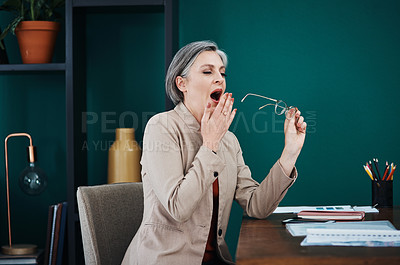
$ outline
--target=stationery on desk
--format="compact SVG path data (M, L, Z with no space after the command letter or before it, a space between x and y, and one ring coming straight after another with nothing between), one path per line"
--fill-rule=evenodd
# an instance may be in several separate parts
M298 218L307 219L328 220L336 220L334 221L344 220L348 221L353 220L363 220L365 216L365 212L363 211L300 211L297 215Z
M310 223L294 223L286 224L286 228L292 236L296 237L303 236L307 236L307 229L342 229L365 230L397 230L390 221L386 220L382 220L380 221L366 221L344 222L317 223L308 222Z
M355 207L347 206L319 206L313 207L306 206L298 208L288 207L284 209L278 209L277 213L287 211L296 213L298 222L289 220L286 224L286 228L292 236L305 236L305 239L301 242L301 246L357 246L380 247L390 246L395 247L400 247L400 231L395 228L390 221L386 220L380 221L354 221L364 219L365 215L365 211L355 211ZM375 212L375 208L367 206L363 206L356 209L364 209L370 212ZM328 221L326 222L310 222L310 219L320 221ZM334 208L334 210L327 211L326 209L331 209ZM336 222L332 220L337 220L343 222ZM308 222L301 222L303 220ZM317 208L320 210L315 210Z
M370 229L366 230L344 229L307 229L307 235L305 239L301 242L301 246L356 246L379 247L384 247L388 246L393 247L400 247L400 231L396 230L372 230Z
M278 207L273 213L295 213L296 217L282 221L292 236L305 236L305 239L301 242L301 246L357 246L380 247L390 246L395 247L400 247L400 231L395 228L390 221L386 220L382 221L362 221L365 217L365 213L380 213L374 206L385 207L393 207L393 179L396 168L396 164L387 162L383 171L379 171L379 161L376 157L362 166L372 181L372 206L352 206L348 205L328 206L300 206Z
M372 182L372 204L381 207L393 207L393 183L394 173L396 169L396 165L392 162L390 165L387 161L383 171L379 171L379 161L377 158L373 158L373 159L366 163L363 167Z
M372 161L366 162L366 165L363 165L364 169L372 181L393 181L393 175L397 165L394 165L393 161L389 166L389 164L387 160L384 171L384 174L381 176L379 169L379 161L377 158L373 158ZM375 170L373 169L375 166Z
M380 211L374 207L370 206L360 206L342 205L338 205L336 206L283 206L277 207L273 213L298 213L302 211L338 211L336 212L343 211L362 211L366 213L377 213Z
M286 224L286 228L292 236L305 236L304 240L301 242L301 246L357 246L380 247L389 246L396 247L400 247L400 231L395 228L390 221L386 220L382 221L371 221L349 222L321 223L292 223Z

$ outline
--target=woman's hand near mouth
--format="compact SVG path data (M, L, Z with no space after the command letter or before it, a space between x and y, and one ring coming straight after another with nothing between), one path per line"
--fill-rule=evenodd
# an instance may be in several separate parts
M235 116L237 109L232 110L234 99L232 97L232 93L226 93L220 97L218 104L215 108L211 106L211 102L208 102L201 120L201 134L203 138L203 145L215 152L217 152L219 148L219 143L229 128Z

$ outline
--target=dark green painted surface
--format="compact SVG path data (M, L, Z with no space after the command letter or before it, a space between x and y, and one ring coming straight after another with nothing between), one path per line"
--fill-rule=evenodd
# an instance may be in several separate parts
M398 142L400 123L397 112L400 82L400 30L400 1L246 1L185 1L180 2L179 46L195 40L212 39L229 55L228 78L228 90L234 94L238 114L231 127L241 143L245 159L257 180L261 181L278 158L284 145L282 117L275 116L270 107L261 112L256 108L264 102L253 98L241 104L240 99L249 91L284 100L289 104L299 107L309 125L306 143L297 163L299 178L283 200L282 205L344 204L369 205L371 198L370 182L361 165L376 156L382 161L399 162L400 146ZM110 14L91 12L87 18L87 70L88 114L92 121L87 125L88 137L88 166L90 184L106 183L107 149L114 139L113 130L118 127L135 126L137 140L141 142L144 126L149 117L164 109L164 34L162 13L148 14L141 12L121 12ZM14 204L19 211L14 219L17 227L15 238L22 242L33 242L43 245L47 214L47 205L65 199L65 84L63 74L2 74L0 80L1 138L14 131L30 131L39 150L40 164L49 176L49 188L43 195L31 199L21 193L18 187L12 187L15 192ZM13 140L11 173L17 174L24 166L26 140ZM242 211L234 204L227 238L231 251L235 253ZM5 196L1 196L0 243L6 243ZM18 51L13 47L16 43L11 35L6 40L10 61L19 62ZM33 217L28 219L32 233L22 232L24 215L30 212ZM394 188L394 203L400 204L398 179ZM56 61L63 62L62 43L58 43ZM5 193L3 172L1 179L1 194ZM0 22L6 19L1 13ZM4 173L4 163L0 168Z

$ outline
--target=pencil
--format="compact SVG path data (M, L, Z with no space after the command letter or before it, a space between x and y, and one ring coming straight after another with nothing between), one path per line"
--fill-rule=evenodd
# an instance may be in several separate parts
M375 158L373 160L375 167L375 168L377 172L378 179L381 180L381 176L379 171L378 160L379 159Z
M378 181L376 178L375 173L374 173L372 169L371 171L371 164L370 166L367 162L366 164L366 168L368 171L372 176L374 181Z
M388 177L388 180L393 180L393 175L396 168L396 165L395 165L392 170Z
M388 163L386 160L386 164L384 174L382 178L382 180L385 180L386 175L387 177L388 169Z
M373 182L374 180L370 171L369 172L369 168L364 165L363 164L364 169L371 179Z
M397 165L395 165L394 168L391 178L392 182L393 181L394 175L394 170L396 169Z
M371 172L375 181L377 181L376 175L372 167L372 163L370 160L368 165L367 163L367 165Z

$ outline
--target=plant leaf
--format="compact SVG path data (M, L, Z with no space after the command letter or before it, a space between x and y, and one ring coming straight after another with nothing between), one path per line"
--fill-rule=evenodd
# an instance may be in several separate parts
M42 13L46 13L46 9L47 7L45 1L46 0L40 0L34 1L36 0L30 0L33 5L34 13L34 17L32 17L32 20L37 20L44 14ZM43 20L48 20L44 15Z
M43 20L47 21L52 20L57 17L55 9L65 6L65 0L5 0L0 6L0 11L5 11L12 12L19 16L23 17L23 20Z
M4 30L0 36L0 41L4 39L7 35L10 30L14 33L15 28L18 23L24 18L19 16L20 17L16 17Z
M10 29L10 27L7 27L0 35L0 42L5 38L8 33L8 32Z
M22 16L17 17L10 25L11 25L11 30L13 34L14 36L15 34L15 29L19 23L20 22L25 18Z

